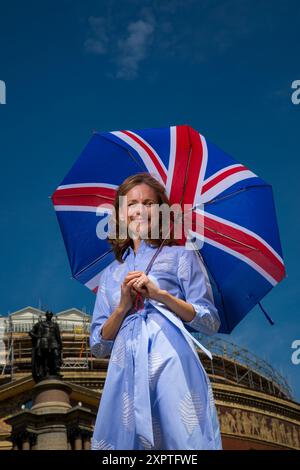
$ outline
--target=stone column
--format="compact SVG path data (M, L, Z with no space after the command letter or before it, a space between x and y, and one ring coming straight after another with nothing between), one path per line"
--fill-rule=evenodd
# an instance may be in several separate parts
M88 431L84 431L82 432L83 444L83 449L86 450L90 450L91 446L91 436L92 434Z
M30 450L30 446L29 435L28 433L24 433L22 443L22 450Z
M30 449L31 450L37 450L37 437L36 433L31 433L33 432L29 433Z
M16 435L12 435L12 438L13 450L19 450L18 439Z
M79 431L74 438L74 450L82 450L82 439L81 434Z

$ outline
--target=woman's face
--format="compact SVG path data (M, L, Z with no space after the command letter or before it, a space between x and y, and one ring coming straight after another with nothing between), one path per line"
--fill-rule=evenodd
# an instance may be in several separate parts
M144 183L142 183L137 185L126 193L127 200L125 200L125 217L127 217L127 222L130 236L140 238L149 238L151 226L151 221L155 216L158 205L158 199L155 190L151 187ZM154 218L153 223L156 222Z

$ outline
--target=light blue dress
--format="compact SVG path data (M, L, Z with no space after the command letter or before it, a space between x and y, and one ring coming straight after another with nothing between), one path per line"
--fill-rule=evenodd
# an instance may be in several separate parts
M168 309L168 313L176 322L171 321L159 310L164 305L146 298L143 308L125 318L114 340L104 340L101 334L101 327L119 303L122 283L129 271L145 271L156 249L142 240L136 254L130 246L123 255L124 264L115 259L101 274L91 326L90 344L92 355L102 358L111 354L92 439L92 450L185 450L222 449L219 423L210 382L198 356L193 341L179 329L178 324L184 330L195 331L210 335L218 332L220 320L212 299L207 279L198 256L194 250L189 250L182 246L164 246L153 264L148 277L161 288L193 305L197 315L189 322L183 322L179 317Z

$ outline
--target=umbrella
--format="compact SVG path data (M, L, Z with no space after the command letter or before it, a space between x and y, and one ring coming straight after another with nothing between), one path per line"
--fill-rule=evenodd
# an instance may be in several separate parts
M84 150L53 194L52 199L66 248L73 277L96 293L101 271L115 259L109 242L98 237L97 228L108 219L105 205L113 203L117 187L130 175L147 171L157 178L165 187L171 203L189 204L192 208L193 221L198 223L197 227L202 227L201 234L194 230L194 224L190 231L205 269L221 321L220 333L229 333L256 304L279 282L285 277L285 271L276 216L272 187L249 169L212 143L206 140L204 136L188 125L170 126L172 127L94 133ZM102 211L96 209L102 204Z

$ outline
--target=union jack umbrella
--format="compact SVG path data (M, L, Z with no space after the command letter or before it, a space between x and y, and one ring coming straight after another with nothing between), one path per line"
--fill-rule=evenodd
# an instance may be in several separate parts
M199 217L204 226L201 235L203 241L199 250L213 294L214 300L221 319L220 333L230 333L241 320L271 289L285 277L285 271L271 186L242 164L238 163L229 155L205 139L203 135L187 125L169 127L95 133L65 178L53 194L52 199L68 255L73 277L96 293L101 271L115 259L109 243L97 237L97 225L108 213L99 213L99 205L112 204L118 187L129 175L147 171L156 177L165 187L171 203L191 204L194 208L193 217ZM192 234L197 240L197 231Z

